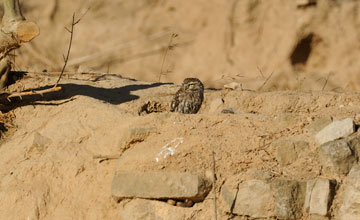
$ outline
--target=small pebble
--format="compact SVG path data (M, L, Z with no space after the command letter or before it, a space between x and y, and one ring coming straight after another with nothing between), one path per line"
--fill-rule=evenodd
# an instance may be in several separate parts
M241 84L236 82L232 82L223 86L225 87L224 88L230 89L234 90L241 87Z
M182 202L178 201L177 203L176 201L176 206L181 207L186 207L184 202Z
M185 199L184 203L186 206L187 207L191 207L195 204L194 203L193 201L189 199Z
M168 199L167 202L169 204L173 206L177 205L176 204L176 201L172 199Z
M223 109L221 112L221 113L226 114L235 114L235 111L231 108L227 108L229 109Z

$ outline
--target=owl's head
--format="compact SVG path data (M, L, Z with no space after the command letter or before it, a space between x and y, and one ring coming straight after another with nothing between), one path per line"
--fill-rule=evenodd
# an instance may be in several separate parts
M204 87L202 83L199 79L195 78L188 78L184 79L184 80L182 84L182 88L186 91L195 91L204 90Z

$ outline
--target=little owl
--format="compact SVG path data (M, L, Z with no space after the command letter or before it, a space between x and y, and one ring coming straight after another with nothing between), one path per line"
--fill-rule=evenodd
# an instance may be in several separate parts
M177 112L187 114L194 114L198 112L201 106L203 99L204 87L202 83L199 79L195 78L186 78L183 82L180 89L177 91L171 103L171 107L170 111L173 112Z

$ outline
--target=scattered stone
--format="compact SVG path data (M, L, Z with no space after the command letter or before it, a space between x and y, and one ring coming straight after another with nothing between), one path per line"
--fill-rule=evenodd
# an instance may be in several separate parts
M195 204L194 203L192 200L186 199L186 200L182 202L183 201L180 201L176 202L176 206L181 207L191 207Z
M310 146L308 142L304 141L295 141L294 144L296 152L302 152L308 150Z
M332 117L330 116L325 116L316 120L307 126L307 131L311 133L316 133L323 129L324 128L332 122Z
M274 118L274 122L278 124L278 126L286 128L291 127L293 127L297 122L296 116L294 114L288 113L284 113Z
M248 173L249 171L249 176L253 178L253 179L264 180L269 180L273 178L274 177L273 173L269 172L270 171L256 170L249 170Z
M352 152L349 146L347 141L344 139L340 139L340 140L328 142L320 146L321 151L320 152L320 157L324 165L330 164L330 166L334 167L335 171L340 173L347 174L351 168L352 166L356 161L355 155Z
M272 183L272 187L274 191L275 205L275 216L282 218L289 219L300 219L302 215L302 211L304 203L305 195L305 187L306 189L305 183L301 182L294 181L288 180L277 180Z
M335 121L328 125L319 132L316 135L316 140L317 140L319 144L323 144L327 142L335 140L339 138L345 137L355 132L355 125L352 119L350 118L346 118L346 119Z
M298 157L298 155L296 151L294 142L290 140L281 139L274 141L272 144L272 146L276 148L276 158L279 163L283 166L288 165L296 161Z
M221 113L226 114L235 114L235 110L231 108L226 108L228 109L223 109L221 112Z
M360 135L352 137L350 137L348 139L348 143L350 148L354 154L357 161L359 161L360 157Z
M173 206L177 205L176 204L176 201L172 199L168 199L167 202L169 204Z
M203 201L206 195L207 195L211 188L209 183L200 177L196 175L188 173L164 172L148 172L144 173L131 172L127 173L120 173L114 176L112 187L112 195L115 199L120 200L128 198L166 199L170 198L178 200L189 199L195 202Z
M335 188L336 184L333 182L327 179L326 179L319 178L307 181L306 190L305 202L304 207L305 212L309 214L314 214L322 216L326 216L327 215L329 210L328 209L331 205L333 197L335 192Z
M344 192L341 207L340 207L338 219L343 220L356 220L360 219L360 169L360 165L355 165L351 170L346 178Z
M191 207L195 204L194 203L193 201L189 199L185 199L184 203L186 206L187 207Z
M169 220L167 219L176 220L180 220L189 219L190 217L196 210L189 209L185 209L181 207L174 206L170 206L163 202L153 200L133 199L133 200L120 203L119 211L120 219L133 220Z
M229 184L228 183L227 181L221 188L221 198L225 203L226 204L228 209L227 211L232 213L233 211L234 206L234 201L236 201L236 197L238 193L237 187Z
M185 206L184 202L178 201L177 203L176 201L176 206L181 207L185 207Z
M226 85L225 83L224 88L229 89L235 90L236 89L241 88L241 84L236 82L232 82L227 84Z
M240 184L238 190L229 188L226 185L222 187L222 191L221 193L222 197L228 206L232 213L239 215L245 215L249 216L253 218L265 218L273 216L273 195L269 184L263 181L259 180L250 180ZM233 207L233 210L230 209Z

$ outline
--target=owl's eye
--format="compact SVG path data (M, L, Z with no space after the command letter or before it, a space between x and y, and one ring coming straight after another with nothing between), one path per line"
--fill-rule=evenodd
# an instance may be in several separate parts
M190 89L194 88L194 84L190 84L189 86L189 90Z

